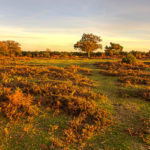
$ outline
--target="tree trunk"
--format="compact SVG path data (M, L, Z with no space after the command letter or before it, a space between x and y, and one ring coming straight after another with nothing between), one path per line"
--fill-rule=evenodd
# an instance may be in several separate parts
M90 58L90 51L88 51L88 58Z

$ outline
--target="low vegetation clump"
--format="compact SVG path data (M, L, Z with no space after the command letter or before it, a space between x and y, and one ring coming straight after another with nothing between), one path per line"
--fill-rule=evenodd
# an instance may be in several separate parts
M132 64L136 64L137 62L136 58L133 54L129 53L131 54L127 54L122 60L122 63Z
M131 69L125 70L121 68L117 70L101 70L100 73L104 75L111 76L120 76L118 77L123 76L129 76L127 75L132 76L138 76L149 77L149 73L141 70L135 70Z
M100 74L108 76L116 76L118 77L118 81L122 83L127 86L142 85L148 87L150 84L150 73L145 69L150 67L148 64L146 64L137 62L136 64L132 63L128 63L114 62L105 62L103 63L97 63L96 65L100 70ZM145 100L149 100L149 94L150 92L148 88L144 89L140 88L138 88L133 91L135 92L127 91L126 92L127 96L128 94L137 97L141 97L145 99ZM119 92L120 94L120 91Z
M119 81L123 83L127 83L136 84L143 84L150 85L150 78L149 78L145 76L146 77L134 76L122 76L124 77L119 77Z
M125 77L129 76L136 77L136 76L141 77L148 78L150 77L150 73L146 71L145 72L145 68L147 68L150 66L142 63L137 63L136 65L130 64L126 64L118 62L105 62L107 63L103 62L105 63L97 63L96 65L100 70L101 68L100 73L104 75L114 76Z
M22 117L30 116L33 115L37 115L38 113L38 109L33 103L33 97L30 95L25 95L19 88L14 91L14 92L9 88L4 88L4 92L3 90L0 96L1 98L0 106L1 110L1 111L5 116L11 120L18 120Z
M118 61L119 62L103 62L95 63L96 66L101 69L108 70L118 70L120 68L124 70L130 70L128 69L137 70L144 70L145 68L149 68L149 65L144 63L139 62L138 61L136 65L132 64L122 63Z
M82 98L70 97L70 98L63 96L58 96L54 97L54 95L49 102L50 102L50 106L51 106L53 110L58 112L62 111L70 115L74 118L73 120L69 122L68 127L68 128L64 130L63 135L64 133L65 138L60 139L65 142L65 147L67 143L68 144L73 143L80 144L84 142L95 134L96 134L96 131L102 131L104 132L111 123L111 119L107 111L104 110L100 107L96 106L95 102L91 100L87 101L86 99Z
M143 141L144 142L149 145L150 145L150 120L144 120L142 118L140 124L136 125L138 126L133 126L132 128L128 128L128 131L131 136L136 136L140 137Z
M150 101L150 88L148 88L142 91L142 97L147 100Z
M76 72L81 73L85 75L91 75L92 73L90 69L86 68L82 68L76 65L75 67L75 65L71 65L71 66L66 67L67 70L71 72L78 73Z
M100 70L100 74L106 75L109 76L117 76L119 77L119 81L126 83L129 81L130 83L130 81L134 83L134 82L138 82L144 84L149 84L150 73L146 71L145 72L145 68L148 68L149 66L145 64L141 63L137 63L136 65L131 64L127 64L123 63L123 64L119 62L115 62L109 63L111 62L107 62L105 63L99 63L95 65L102 70Z

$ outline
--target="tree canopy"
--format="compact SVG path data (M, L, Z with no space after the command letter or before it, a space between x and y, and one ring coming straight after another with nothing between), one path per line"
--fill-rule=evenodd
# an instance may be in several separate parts
M124 47L119 44L110 42L110 46L106 46L105 49L105 54L110 56L115 55L121 54L119 53L122 52L123 48Z
M21 45L17 42L10 40L6 40L8 41L0 41L0 54L5 55L11 55L9 56L16 55L14 56L19 55L21 54Z
M4 43L0 41L0 55L8 55L8 46L4 44Z
M81 40L79 41L75 44L74 43L74 48L77 49L82 50L80 51L84 51L88 53L88 57L90 57L90 54L91 52L96 50L100 48L101 50L102 46L102 45L98 43L102 41L102 39L98 36L91 34L85 34L85 32L82 36Z

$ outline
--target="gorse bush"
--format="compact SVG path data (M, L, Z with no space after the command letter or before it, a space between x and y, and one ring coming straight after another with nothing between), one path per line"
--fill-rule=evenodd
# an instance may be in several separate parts
M149 65L148 65L144 63L137 62L136 64L130 64L119 62L98 62L100 63L96 63L94 64L98 67L97 68L108 70L116 70L120 68L124 70L130 70L128 69L137 70L144 70L145 68L149 68Z
M128 54L122 59L122 63L132 64L136 64L137 62L136 57L132 54Z
M69 66L65 68L61 68L53 66L33 66L23 65L20 63L15 63L9 62L2 67L4 68L0 68L0 79L1 83L0 87L4 88L0 94L1 101L0 106L2 115L5 116L11 120L18 120L21 118L25 118L29 116L37 115L39 113L40 107L44 107L52 111L54 116L60 113L68 116L72 119L67 123L65 128L61 132L63 136L59 136L53 135L50 139L55 149L59 147L62 148L67 148L69 144L75 144L80 145L90 139L93 135L99 131L104 132L112 122L111 117L108 112L101 107L96 105L95 101L104 101L108 99L101 93L95 93L92 89L94 86L94 82L83 75L90 75L92 74L91 70L86 68L82 68L78 66Z
M31 95L27 95L23 94L23 92L19 88L14 91L16 92L13 92L9 89L4 89L4 93L0 95L2 100L0 103L1 110L3 114L11 120L17 120L21 118L22 117L28 116L31 115L37 115L38 111L37 107L34 105L33 104L33 99Z
M150 101L150 87L144 90L142 90L142 97L147 100Z
M121 77L120 76L119 81L123 83L128 83L129 82L133 84L144 84L149 85L150 83L150 78L146 77L148 76L143 77L137 76L123 76L125 77Z
M139 87L135 88L131 89L133 90L129 89L131 90L127 89L126 90L124 89L119 89L118 93L120 97L127 98L132 97L136 97L144 99L146 101L150 101L150 91L148 87L147 89L147 87L143 89L144 88L140 88Z
M148 64L140 63L132 64L117 62L106 62L102 63L98 63L94 64L100 69L100 74L110 76L115 76L119 77L118 80L120 82L124 84L125 85L131 86L136 85L140 85L149 86L150 82L150 73L145 69L150 67ZM149 100L150 98L150 92L148 88L145 90L141 89L137 88L139 89L135 89L134 92L128 91L123 95L125 95L137 97L141 97L146 100Z
M73 142L79 144L77 143L81 143L86 140L92 137L96 132L96 131L100 130L105 131L108 126L113 122L109 121L112 120L107 116L109 116L108 113L101 108L99 107L94 107L94 105L88 103L83 105L83 107L85 107L87 109L80 113L80 115L70 122L68 129L67 129L64 131L65 139L66 142L71 143ZM86 105L89 105L87 108Z
M82 68L76 65L75 67L75 65L71 65L71 66L66 67L67 70L71 72L77 73L81 73L85 75L91 75L92 73L90 69L86 68Z
M104 132L111 123L112 125L112 121L110 116L107 111L103 110L101 107L97 106L93 100L88 100L88 101L84 98L79 97L75 97L69 96L71 97L59 95L52 95L48 98L47 99L47 105L49 102L49 105L53 110L58 112L62 112L62 111L74 117L74 119L68 123L68 128L64 130L63 135L64 133L65 138L60 139L63 141L64 141L65 145L70 143L74 143L78 144L84 142L88 139L92 137L95 133L96 132L101 130Z
M136 136L140 137L143 141L145 143L149 145L150 143L150 120L149 119L147 120L141 119L139 125L131 128L128 128L128 131L131 136Z
M144 68L148 68L150 66L142 63L137 63L136 65L123 63L118 62L114 62L112 63L108 62L106 63L98 63L94 64L99 68L101 69L100 72L101 74L110 76L114 76L125 77L130 76L135 77L137 76L143 78L147 78L147 80L149 79L150 75L150 73L144 70L146 69Z

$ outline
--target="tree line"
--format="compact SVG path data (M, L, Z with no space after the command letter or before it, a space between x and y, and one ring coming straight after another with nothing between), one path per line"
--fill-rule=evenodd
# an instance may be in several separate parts
M98 49L102 49L102 45L100 42L102 41L101 37L98 36L91 33L89 34L85 34L85 32L82 36L82 38L74 44L74 49L77 49L81 51L82 52L64 52L52 51L49 49L48 49L44 51L23 51L21 50L21 46L18 42L10 40L4 41L0 41L0 55L3 56L11 56L9 57L15 56L19 56L38 57L48 57L46 58L55 57L78 57L96 57L111 56L109 57L116 56L124 56L130 53L136 57L136 58L149 57L150 57L150 51L148 52L135 51L133 50L129 52L127 52L123 51L123 46L117 43L114 43L110 42L110 46L106 46L105 48L105 52L93 52L96 51Z

